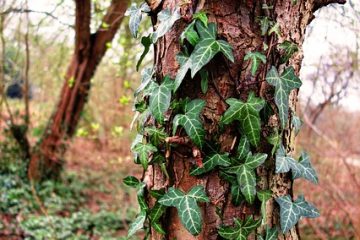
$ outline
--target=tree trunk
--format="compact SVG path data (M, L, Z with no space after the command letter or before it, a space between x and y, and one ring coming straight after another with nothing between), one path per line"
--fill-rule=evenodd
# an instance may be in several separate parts
M239 136L234 126L226 126L223 132L218 131L220 118L228 107L224 100L231 97L245 100L251 90L274 106L274 89L265 80L266 73L272 65L279 69L283 69L286 64L280 64L280 54L275 45L286 40L294 42L301 50L291 58L288 64L295 68L295 72L299 73L302 57L301 46L303 42L306 27L314 17L313 13L317 9L330 3L344 1L331 1L299 0L294 3L289 0L257 1L213 0L201 1L189 0L185 5L183 1L164 0L160 8L174 8L176 4L180 5L183 18L175 24L171 31L158 41L155 47L155 63L158 79L168 75L174 78L179 67L174 57L180 50L179 37L187 24L184 19L189 18L196 10L202 10L208 13L209 21L217 24L218 37L230 43L234 49L235 63L231 63L220 54L208 64L206 68L209 72L209 88L205 95L201 93L200 79L192 79L187 75L179 90L178 97L200 98L206 100L206 105L202 112L201 116L206 132L206 139L219 141L221 145L221 151L228 152L232 150L234 142L239 141ZM216 170L196 178L188 173L196 162L191 150L185 146L180 146L172 150L167 169L172 178L169 182L157 165L150 166L145 173L144 181L147 185L147 189L160 189L174 186L186 192L195 185L203 185L211 202L201 205L203 218L202 232L196 237L190 235L180 222L176 208L170 208L166 214L166 218L162 224L167 233L165 239L189 240L194 239L214 240L219 238L217 233L218 227L222 224L231 225L235 218L243 219L248 215L260 215L260 202L250 205L245 202L236 207L231 202L229 184L220 179ZM292 194L292 179L290 174L274 174L275 163L274 156L267 160L266 167L261 166L256 170L260 180L257 185L258 189L271 189L274 197ZM267 56L267 63L262 65L255 77L251 76L249 64L243 60L246 53L252 51L263 52L263 43L267 44L268 48L265 52ZM270 118L268 123L262 125L261 143L257 151L272 156L271 151L272 146L265 140L271 129L278 126L278 120ZM266 36L262 36L258 19L265 16L279 24L280 37L274 33ZM267 202L266 224L270 226L279 225L279 208L273 199ZM292 152L294 135L290 126L283 130L282 141L288 152ZM294 227L287 235L278 235L282 239L299 239L298 231ZM290 107L294 112L297 99L297 91L292 91L290 95ZM152 239L164 239L152 229ZM154 200L150 196L147 201L150 206L154 205ZM263 4L274 7L267 9L262 9ZM223 215L220 219L218 212Z
M106 44L112 41L122 21L126 9L128 5L129 0L113 0L106 14L103 19L103 24L99 28L96 33L91 34L90 30L91 14L91 0L76 0L75 47L73 56L67 71L61 93L59 102L49 122L41 142L31 158L28 171L29 179L38 180L49 177L54 178L58 177L63 163L62 158L66 147L64 143L66 139L72 137L76 129L80 116L88 97L91 85L90 81L94 74L96 69L105 53L107 49Z

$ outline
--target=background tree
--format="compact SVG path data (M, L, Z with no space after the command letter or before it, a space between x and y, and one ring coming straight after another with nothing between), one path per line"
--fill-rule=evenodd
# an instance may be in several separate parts
M98 29L95 33L91 33L91 0L75 0L76 7L75 36L75 44L73 57L67 71L58 104L50 120L39 145L37 151L32 154L31 160L29 166L29 178L34 179L45 178L49 176L54 177L58 176L63 163L62 158L65 150L65 146L64 142L66 138L71 137L74 133L88 96L91 85L91 80L97 67L105 53L107 49L107 44L111 43L122 21L124 13L128 5L128 0L113 0L110 5Z
M316 183L316 176L298 172L298 166L309 158L303 154L300 162L291 162L295 134L299 129L299 120L295 114L297 90L302 84L296 76L300 69L302 57L301 49L306 27L314 17L315 10L332 3L345 1L268 1L258 2L248 1L180 1L148 1L156 31L148 37L155 45L155 78L157 83L152 83L145 75L140 89L144 89L145 103L149 95L149 110L142 108L144 102L139 102L137 110L147 116L150 112L153 118L145 118L144 129L140 123L140 133L148 137L145 144L140 136L134 144L133 150L137 155L136 161L145 167L144 181L149 194L144 200L142 190L138 193L141 212L129 230L130 235L142 226L147 216L152 226L150 230L152 239L162 239L161 233L167 239L218 239L218 233L225 239L245 239L252 229L277 226L281 221L282 239L299 239L295 224L300 216L317 217L316 211L300 197L294 202L288 197L293 195L293 178L301 176ZM134 17L149 10L143 5L131 9ZM143 189L143 185L129 176L124 183ZM159 204L168 208L163 223L158 215ZM306 204L308 213L295 210L297 201ZM225 168L233 164L232 157L240 160L241 166L233 170ZM264 224L259 228L260 223L247 216L260 216L262 212ZM258 154L248 157L241 156L244 149ZM289 161L285 171L279 164L280 160ZM208 14L209 21L218 25L210 25L200 10ZM199 211L196 201L206 202ZM232 179L229 173L237 173L237 181ZM253 169L257 170L258 182L254 176ZM167 76L175 79L174 87ZM211 171L217 166L221 166L220 171ZM230 44L233 51L232 55L226 42ZM313 173L310 163L307 170ZM171 91L175 93L170 103ZM233 226L235 217L235 228L219 226ZM165 195L158 193L167 189ZM186 72L191 69L191 77ZM194 100L189 103L187 97ZM259 199L255 199L256 191ZM144 124L143 115L140 119ZM196 74L201 69L202 74ZM279 204L281 208L279 219Z

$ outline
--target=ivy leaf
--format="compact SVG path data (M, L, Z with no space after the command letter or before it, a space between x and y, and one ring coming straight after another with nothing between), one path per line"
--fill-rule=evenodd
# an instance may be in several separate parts
M158 190L150 190L149 192L151 196L158 200L159 199L165 194L165 190L164 189L160 189Z
M156 222L152 222L151 225L155 230L157 232L163 235L167 234L166 233L164 229L162 227L160 223Z
M135 188L139 186L140 182L136 177L132 176L127 176L127 177L123 179L123 183L127 186Z
M207 71L203 69L201 71L200 69L201 81L201 89L203 94L207 94L206 93L208 89L208 71Z
M174 119L173 122L173 135L175 135L177 128L179 125L183 127L190 138L198 147L202 148L204 141L205 131L200 120L200 116L199 116L201 111L205 105L205 100L196 99L189 102L186 106L186 110L185 114L177 114Z
M238 183L240 187L241 191L245 198L247 202L251 204L254 202L256 193L256 178L255 173L253 169L251 169L245 165L241 165L237 174Z
M271 23L273 24L268 33L269 37L272 33L275 33L278 38L282 37L281 36L280 26L279 23Z
M203 186L199 185L196 186L195 186L188 192L187 196L195 199L196 201L201 202L209 202L209 200L207 196Z
M217 40L217 42L219 45L220 52L223 53L224 56L232 62L236 61L235 60L233 54L233 49L231 45L227 42L223 40Z
M296 179L302 177L314 183L314 184L318 184L318 177L315 170L312 166L310 161L310 157L307 152L302 152L300 159L298 163L298 168L293 169L293 179Z
M216 54L220 51L220 47L217 41L213 38L208 38L204 39L201 39L199 43L195 46L195 48L190 57L191 65L190 70L191 68L191 77L193 78L198 71L203 68L206 64L210 62L211 58L212 60Z
M266 230L266 232L265 239L261 236L260 235L258 236L260 240L276 240L278 239L278 230L275 228L269 228L267 225Z
M281 140L280 136L278 132L278 130L276 127L274 130L267 138L268 143L269 143L274 146L273 147L271 153L273 156L274 154L278 148L280 144Z
M279 43L279 48L283 50L284 52L282 56L281 57L281 63L286 63L292 57L294 53L298 51L298 46L294 43L290 41L285 41L280 44Z
M259 112L264 106L265 102L263 99L255 97L255 93L251 92L248 97L246 104L240 100L232 98L227 99L226 101L230 106L228 110L224 114L221 121L225 124L229 124L237 119L240 123L241 129L245 134L247 138L254 147L258 146L260 139L260 130L261 124Z
M241 192L240 186L236 184L232 184L231 187L232 204L235 206L239 206L244 199L244 198Z
M199 34L201 39L216 39L217 32L217 28L215 23L210 23L206 26L205 24L200 21L196 21L196 28Z
M166 210L166 206L163 205L158 202L156 202L154 206L151 210L149 214L149 218L152 220L150 221L155 223L158 222L161 217L165 212Z
M186 75L191 66L191 61L189 57L189 56L184 53L180 52L182 53L177 54L176 58L178 63L180 64L180 67L177 73L174 84L174 93L178 89Z
M249 52L245 55L244 59L245 61L250 60L251 60L251 72L252 76L256 76L255 75L259 67L260 63L261 62L266 63L266 56L263 54L259 52Z
M196 19L202 22L206 28L208 25L208 18L206 13L202 11L201 11L199 12L198 12L194 14L193 13L193 17L192 15L193 19Z
M248 217L245 221L241 221L237 219L235 219L235 225L234 227L224 226L226 227L221 227L218 232L221 237L228 240L246 240L252 231L256 229L260 224L262 220L253 220L253 218L252 217Z
M197 201L205 202L209 201L202 186L195 186L190 190L188 194L184 194L183 192L179 190L174 188L170 188L168 192L159 200L159 203L168 206L172 206L177 208L180 220L186 229L193 235L198 235L201 231L202 222L201 211L197 204Z
M303 196L299 196L297 200L294 202L292 202L290 195L286 195L275 199L278 204L279 204L280 208L280 222L281 228L283 233L285 233L291 229L297 223L301 216L308 217L312 218L317 217L320 215L317 209L311 204L305 201L304 197Z
M231 161L229 157L229 154L217 154L219 153L212 155L204 162L202 167L197 167L193 170L192 170L190 174L193 175L199 175L210 171L216 167L216 166L220 166L227 167L231 165Z
M206 64L210 62L218 52L222 52L230 61L234 62L234 59L232 51L232 47L226 42L222 40L216 40L216 25L213 23L209 23L207 28L200 22L196 22L196 27L200 35L200 41L196 44L195 48L190 57L191 63L191 77L193 78L198 71L203 68Z
M166 137L168 137L168 136L165 131L164 128L157 128L153 126L151 127L147 127L146 126L145 131L150 137L150 141L153 145L158 146L162 143L165 142Z
M253 155L249 154L248 155L245 161L245 163L244 165L250 169L254 169L258 167L259 166L264 163L267 157L267 154L261 153L257 153Z
M144 47L144 50L137 63L136 67L136 71L138 71L141 64L147 53L149 52L150 48L150 47L152 43L150 35L149 36L145 36L141 38L141 43Z
M250 151L250 145L248 139L243 135L240 139L239 143L237 148L236 157L239 161L241 164L241 161L245 160L247 156Z
M305 199L303 195L300 195L295 201L295 203L300 210L301 217L302 216L309 218L315 218L320 216L320 214L318 210L315 206L310 203L308 203Z
M152 80L153 75L153 71L154 72L152 68L145 68L142 72L142 76L141 83L137 90L135 91L134 96L136 96L148 86Z
M166 76L164 79L163 83L159 86L158 84L156 88L154 88L154 89L150 96L149 103L150 101L149 107L152 114L159 123L163 123L164 119L164 113L169 109L171 100L171 92L173 88L173 81L170 77Z
M298 221L300 217L300 210L297 205L292 203L291 196L287 195L275 199L278 204L279 204L280 208L280 222L281 228L283 233L285 233L291 229Z
M294 172L296 172L300 173L301 171L301 170L298 165L297 161L293 158L287 155L284 147L281 143L276 153L276 173L285 173L290 171L290 168L294 174Z
M150 12L150 10L149 6L145 3L144 3L139 7L138 8L134 2L129 9L125 12L125 16L130 16L129 25L130 31L133 37L136 38L137 36L138 31L140 23L142 19L142 13L145 12Z
M299 88L302 84L301 80L296 76L292 67L286 68L280 76L275 67L273 66L269 72L267 73L266 80L269 84L275 87L275 102L277 106L279 111L279 115L281 126L283 129L286 127L288 116L289 101L289 97L290 91L294 89Z
M152 42L155 43L156 43L158 39L165 35L172 27L177 20L181 18L180 11L181 10L177 7L172 13L170 9L167 8L159 12L157 16L158 18L159 24L155 32L153 33L152 38Z
M138 231L144 227L144 223L146 219L146 213L145 211L141 211L134 221L130 224L127 237L131 237L133 235Z
M200 38L198 34L195 29L195 22L193 21L186 27L180 36L180 44L183 45L185 39L193 46L194 46L199 42Z
M139 143L134 147L133 151L137 153L139 157L139 159L144 169L146 170L148 166L148 162L149 156L151 153L157 152L157 148L154 146L150 144L147 144Z
M169 188L168 192L164 194L164 195L160 200L159 198L159 203L165 206L171 207L172 206L178 208L180 207L180 203L181 201L185 196L185 194L181 191L178 189L172 187L170 188Z
M262 36L266 35L269 29L272 22L270 21L268 17L261 17L259 21L260 22L261 34Z
M265 224L266 220L266 203L272 196L272 191L270 190L260 190L262 191L258 191L257 194L258 199L261 201L261 208L262 220L262 224Z
M294 128L296 136L298 134L302 125L302 122L300 118L294 114L293 114L291 123Z

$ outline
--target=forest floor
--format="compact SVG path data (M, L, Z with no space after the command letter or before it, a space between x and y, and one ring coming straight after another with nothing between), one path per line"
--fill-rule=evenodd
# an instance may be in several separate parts
M61 183L48 182L36 188L36 192L31 190L35 189L10 172L12 167L5 174L3 169L0 175L0 240L41 239L107 239L125 239L127 232L128 225L134 218L138 210L135 192L124 185L122 179L128 175L141 176L141 169L134 164L128 141L114 141L102 142L91 139L76 137L71 143L67 153L63 179ZM18 173L18 167L14 172Z

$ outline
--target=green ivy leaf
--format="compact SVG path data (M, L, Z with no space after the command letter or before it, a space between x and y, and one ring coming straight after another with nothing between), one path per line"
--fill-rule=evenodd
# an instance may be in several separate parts
M240 163L244 160L245 160L247 156L250 151L250 145L248 140L244 134L240 139L239 143L237 148L236 157L239 163Z
M229 154L220 154L216 153L218 154L214 154L208 157L206 161L204 162L202 167L197 167L193 170L192 170L190 174L193 175L200 175L204 173L208 172L212 170L217 166L220 166L227 167L231 165L231 161L229 157Z
M201 11L199 12L198 12L194 14L193 15L193 19L196 19L202 22L206 28L208 25L208 18L206 13L202 11Z
M201 186L195 186L190 190L188 194L185 194L181 191L177 189L171 187L167 193L159 200L159 203L168 206L176 207L178 211L179 217L182 223L187 230L193 235L198 235L201 231L202 222L201 211L197 204L197 201L202 202L208 202L209 200L206 195L204 188Z
M241 191L245 198L247 202L251 204L254 202L256 193L256 176L254 170L244 165L241 165L237 174L238 183L240 187Z
M179 63L180 67L177 73L174 84L174 93L178 89L186 75L191 66L191 61L189 56L184 53L180 52L180 53L176 55L177 62Z
M266 35L272 23L272 21L270 21L268 17L261 17L259 20L260 23L261 33L262 36Z
M286 68L280 76L277 71L274 65L267 74L266 79L269 84L275 87L275 102L278 108L279 112L279 116L282 128L284 129L287 124L289 104L289 95L291 90L299 88L302 84L301 80L296 76L292 67Z
M166 137L168 137L168 136L165 131L164 128L157 128L153 126L151 127L147 127L144 129L147 134L148 134L150 138L150 142L155 146L159 146L160 144L165 142Z
M169 109L171 100L171 92L173 88L173 84L174 82L170 77L166 76L164 79L163 83L159 86L159 85L155 88L154 89L150 96L149 103L150 101L149 108L152 114L159 123L163 123L164 119L164 113Z
M266 63L266 56L263 54L259 52L249 52L245 55L244 59L245 61L250 60L251 60L251 72L252 76L256 76L255 75L260 65L260 62Z
M200 38L198 34L195 29L195 22L193 21L186 27L180 36L180 44L183 45L185 39L193 46L194 46L199 42Z
M267 137L268 144L269 143L274 146L273 147L271 153L273 156L274 154L280 145L281 141L281 138L277 128L273 129L275 130Z
M156 222L152 222L151 225L155 230L157 232L163 235L167 234L166 233L164 229L162 227L160 223Z
M315 206L310 203L308 203L305 199L303 195L300 195L295 201L296 206L299 208L301 216L309 218L315 218L320 216L320 214L318 210Z
M131 223L129 227L128 234L127 236L130 237L132 236L138 231L144 227L144 223L146 219L146 213L145 211L141 211L138 215L134 221L134 222Z
M262 224L265 224L266 220L266 203L272 196L272 191L270 190L260 190L262 191L258 191L257 194L258 199L261 201L261 208L262 220Z
M174 119L173 122L173 135L175 135L177 128L179 125L183 127L190 138L198 147L202 148L204 141L205 131L200 120L200 113L205 105L205 100L195 99L190 102L186 105L185 114L177 114Z
M245 161L244 165L248 167L250 169L254 169L258 167L259 166L264 163L267 157L267 154L261 153L257 153L253 155L249 154L248 155Z
M181 18L180 11L179 7L177 7L172 13L170 9L167 8L159 12L157 16L158 18L159 24L157 27L156 31L153 33L152 38L152 42L154 43L158 42L156 41L163 36L171 29L175 22Z
M298 51L298 46L294 43L290 41L285 41L280 44L279 43L279 48L283 50L284 52L282 56L281 57L281 63L286 63L292 57L294 53Z
M281 228L283 233L285 233L291 229L297 223L301 216L308 217L312 218L317 217L320 215L317 209L311 204L305 201L304 197L303 196L299 196L297 200L293 203L289 194L285 196L279 197L275 199L278 204L279 204L280 208L280 222Z
M154 206L151 210L149 214L149 217L152 223L154 223L158 222L161 217L165 212L166 210L166 206L163 205L158 202L156 202Z
M292 118L291 123L294 128L296 136L298 134L302 125L302 122L300 118L294 114L293 114Z
M281 143L276 153L276 173L285 173L290 171L291 169L294 174L295 170L297 172L301 172L301 170L298 165L297 161L293 158L287 155L284 147Z
M149 155L155 152L157 152L157 148L154 146L150 144L147 144L140 143L136 144L133 150L133 151L137 153L139 157L139 159L144 169L146 170L148 166L148 163Z
M195 46L195 48L190 57L191 65L190 70L191 68L191 77L193 78L198 71L203 68L206 64L210 62L210 60L214 58L214 57L220 50L220 48L218 42L213 38L208 38L204 39L201 39L199 43Z
M232 184L231 187L232 204L235 206L239 206L244 199L244 198L241 192L240 186L236 184Z
M258 235L258 236L260 240L276 240L278 239L278 230L275 228L269 228L267 225L266 230L266 232L265 239L262 236Z
M136 67L136 71L138 71L141 64L143 60L149 51L150 49L151 44L152 44L151 38L150 34L149 36L145 36L141 38L141 44L144 46L144 50L137 63Z
M274 23L276 24L271 23L273 24L270 29L268 33L268 35L272 35L270 34L275 33L278 38L282 37L281 36L280 26L279 23Z
M252 217L248 217L245 221L246 222L242 221L235 219L235 226L233 227L225 226L220 228L218 232L221 237L228 240L246 240L252 231L254 230L260 225L261 221L260 219L258 220L253 220L253 218Z
M137 36L138 31L142 18L142 13L144 12L146 13L151 11L149 7L146 3L141 4L138 8L134 2L129 9L125 12L125 16L130 16L129 25L130 31L133 37L136 38Z
M142 77L140 86L136 90L134 94L134 96L136 96L148 86L152 80L153 74L154 72L152 68L145 68L142 72Z
M207 26L205 25L200 21L196 21L196 28L199 34L201 39L216 39L217 32L217 28L215 23L209 23Z
M139 143L142 143L144 136L141 134L137 134L132 143L131 144L131 151L133 152L134 156L135 163L138 164L139 162L137 161L138 157L138 155L134 150L135 146Z
M229 124L237 119L240 123L241 129L245 134L247 138L254 147L258 146L260 139L260 131L261 123L259 114L260 110L264 107L265 102L263 99L255 97L255 93L251 92L248 97L246 104L240 100L232 98L227 99L226 101L230 106L228 110L224 114L221 121L225 124Z
M132 176L127 176L127 177L123 179L123 183L127 186L135 188L139 186L140 182L136 177Z
M208 89L208 71L207 71L203 69L201 71L200 69L201 81L201 89L203 94L207 94L206 93Z
M293 227L298 221L300 217L300 210L297 206L297 205L292 203L291 196L287 195L275 199L278 204L279 204L280 208L280 222L281 228L283 233L285 233Z
M150 190L149 192L151 196L158 200L159 199L165 194L165 190L164 189L160 189L158 190Z
M196 44L195 48L190 57L191 63L191 77L193 78L197 72L205 66L217 53L222 52L230 61L234 62L234 59L232 51L232 47L226 42L222 40L216 40L216 24L212 23L209 23L207 28L202 22L196 22L196 27L200 35L200 41Z
M314 184L318 184L318 177L315 170L312 166L310 161L310 157L307 152L302 152L298 164L298 168L293 169L293 179L296 179L302 177L314 183Z

